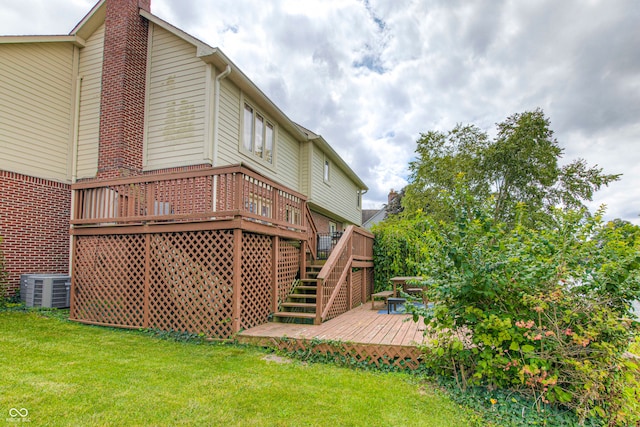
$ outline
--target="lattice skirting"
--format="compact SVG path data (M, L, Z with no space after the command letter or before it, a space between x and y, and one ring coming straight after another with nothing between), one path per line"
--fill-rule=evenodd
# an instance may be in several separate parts
M277 276L278 288L277 302L278 306L286 300L292 289L295 280L299 273L300 267L300 245L289 242L280 242L279 249L278 272Z
M274 237L241 232L241 242L236 241L238 234L232 230L187 232L121 235L76 236L73 258L73 274L71 318L82 322L133 328L153 328L161 330L200 333L212 338L227 339L241 328L248 328L264 323L277 305L276 301L291 286L299 268L299 245L278 241L279 251L273 251ZM234 262L234 245L241 244L241 262ZM240 284L234 279L234 274L240 274ZM240 265L240 272L234 272L234 265Z
M364 270L360 269L352 272L352 292L350 304L350 308L356 307L358 304L362 303L363 299L363 291L362 287ZM363 300L366 302L366 299Z
M422 358L422 354L418 347L384 345L378 344L365 344L333 341L329 342L301 339L279 338L272 338L270 344L281 351L300 353L313 353L320 354L336 361L349 365L357 365L366 364L381 367L385 365L403 369L416 370L419 366Z

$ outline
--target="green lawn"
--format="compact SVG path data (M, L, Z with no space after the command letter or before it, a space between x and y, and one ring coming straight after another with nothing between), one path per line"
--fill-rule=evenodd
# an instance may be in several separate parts
M28 421L31 426L48 425L117 426L132 425L279 426L465 426L474 417L427 385L405 375L351 370L328 365L269 360L271 356L257 349L227 345L184 343L159 339L135 332L87 326L43 317L33 312L0 312L0 423L6 420L8 425L18 425L18 421ZM10 415L12 408L29 410L25 420Z

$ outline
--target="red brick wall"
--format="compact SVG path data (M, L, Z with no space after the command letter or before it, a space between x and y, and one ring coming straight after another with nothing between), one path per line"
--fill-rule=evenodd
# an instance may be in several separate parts
M6 171L0 171L0 192L2 199L0 206L0 235L4 239L0 247L4 254L11 295L19 288L19 275L27 273L68 273L70 200L71 194L69 185Z
M145 89L147 56L148 32L148 22L139 15L139 7L149 11L150 0L108 0L106 6L103 72L101 100L100 137L98 171L98 178L110 178L140 174L142 170Z
M344 231L344 223L336 221L314 211L312 211L311 214L317 229L317 233L329 233L330 229L329 226L329 222L334 222L336 225L336 231Z

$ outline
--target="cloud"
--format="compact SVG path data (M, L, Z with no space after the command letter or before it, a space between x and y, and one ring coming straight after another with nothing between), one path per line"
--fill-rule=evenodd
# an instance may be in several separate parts
M640 112L640 8L636 0L579 0L522 2L515 0L314 0L244 1L152 0L153 13L226 53L289 117L323 136L371 188L364 200L364 207L380 207L387 199L388 190L406 185L408 162L412 159L418 134L431 130L449 130L458 123L474 124L493 135L496 123L515 113L543 108L568 161L580 157L610 173L624 173L622 180L597 193L592 206L607 203L610 217L620 217L638 223L640 176L639 164ZM93 5L93 1L44 0L0 1L0 27L4 33L67 34Z

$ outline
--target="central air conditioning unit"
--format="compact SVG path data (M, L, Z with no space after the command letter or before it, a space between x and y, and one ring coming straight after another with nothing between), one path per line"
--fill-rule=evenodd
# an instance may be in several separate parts
M21 299L27 307L67 308L70 306L70 287L71 279L69 275L59 274L22 274L20 282L20 293Z

